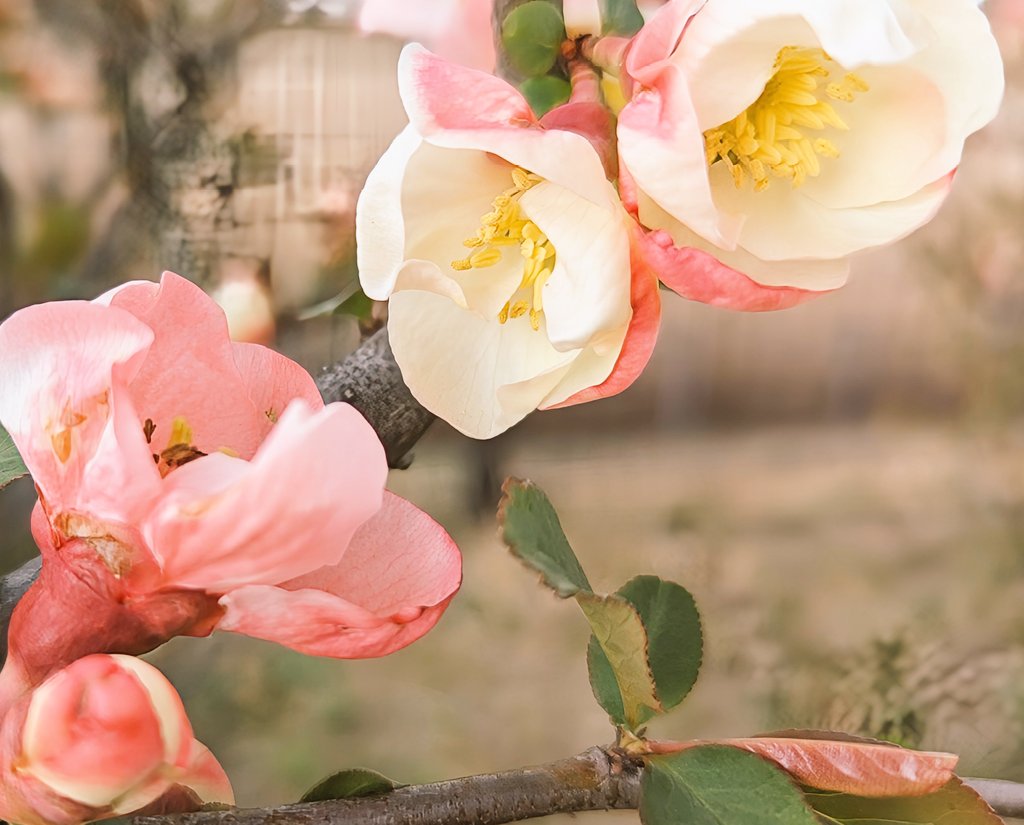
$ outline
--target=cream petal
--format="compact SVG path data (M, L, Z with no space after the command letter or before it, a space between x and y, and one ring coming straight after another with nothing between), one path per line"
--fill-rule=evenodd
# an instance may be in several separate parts
M624 210L603 209L554 184L542 182L526 192L521 199L522 210L550 239L556 251L556 267L542 290L547 336L553 347L562 351L582 348L611 329L624 329L630 317L630 255L627 216Z
M410 126L401 132L371 171L358 198L356 212L357 265L361 286L368 296L376 300L386 300L390 294L399 268L406 257L405 250L406 244L404 218L402 207L402 190L408 163L422 145L422 140L416 131Z
M391 301L388 328L393 352L409 388L418 401L464 434L477 438L490 438L511 427L534 409L557 384L577 353L556 351L548 341L543 329L534 332L526 316L500 324L496 318L485 318L435 293L408 290L394 294ZM526 391L517 391L506 404L498 394L503 385L526 383Z
M723 208L736 211L746 209L746 218L740 240L741 247L765 261L785 261L804 258L821 259L839 258L852 253L898 240L926 222L934 215L949 191L950 178L935 181L909 197L896 201L876 203L868 206L844 209L830 209L789 186L772 186L760 193L737 190L726 170L714 168L710 171L716 196Z

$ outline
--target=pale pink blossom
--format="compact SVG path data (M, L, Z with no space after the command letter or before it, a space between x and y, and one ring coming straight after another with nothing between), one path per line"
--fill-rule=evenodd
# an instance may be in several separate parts
M120 655L90 655L51 675L7 712L0 724L0 818L25 825L69 825L127 814L149 808L162 812L196 810L203 802L233 803L233 793L224 771L208 749L196 740L177 692L157 669L136 658Z
M143 653L176 633L205 634L218 627L270 639L308 652L339 657L382 656L416 639L435 624L460 583L460 554L444 530L421 511L384 490L387 471L383 448L369 424L349 404L324 405L310 375L289 359L259 345L231 343L222 311L196 285L166 272L160 284L134 281L92 302L58 302L21 309L0 326L1 421L11 434L36 483L40 498L32 529L44 557L42 575L12 616L9 659L0 679L0 707L65 663L91 652Z
M407 46L399 63L399 86L411 123L384 155L367 180L356 211L360 280L369 297L390 300L388 327L392 347L406 383L418 401L467 435L485 439L506 430L532 411L567 405L620 392L632 383L645 365L656 337L660 310L655 280L634 247L640 233L607 177L600 148L608 143L596 133L608 115L595 119L591 107L573 102L538 121L520 93L499 78L445 61L418 46Z
M491 0L371 0L364 0L359 17L359 27L363 32L387 34L403 40L423 43L441 56L466 66L490 72L495 64L491 18L492 10Z
M618 129L623 196L649 229L649 257L664 283L689 298L741 309L775 309L840 286L847 278L849 254L896 240L929 220L947 195L966 137L993 119L1003 88L1001 61L987 21L972 0L672 0L651 18L633 42L624 65L633 86L632 98L620 114Z

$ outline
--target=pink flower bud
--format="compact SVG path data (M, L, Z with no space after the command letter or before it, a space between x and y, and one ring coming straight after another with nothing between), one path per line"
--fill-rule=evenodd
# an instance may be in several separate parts
M190 788L194 794L174 793L179 805L207 801L233 801L227 776L206 749L194 739L191 727L176 691L158 670L140 660L124 655L93 655L78 660L49 678L10 711L4 719L0 744L3 760L0 793L0 817L23 823L74 823L132 812L151 804L180 785Z

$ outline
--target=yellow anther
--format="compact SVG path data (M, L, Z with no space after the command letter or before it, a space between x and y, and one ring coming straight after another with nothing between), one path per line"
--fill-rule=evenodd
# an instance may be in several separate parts
M481 217L481 225L474 236L463 241L464 246L474 250L468 257L451 261L451 266L456 272L489 267L499 264L503 259L502 247L517 246L523 262L522 277L516 292L497 314L500 323L523 316L529 311L531 325L535 330L539 329L542 306L542 288L554 269L556 253L553 245L542 230L522 213L519 202L524 193L541 182L541 178L519 167L513 167L510 173L514 185L492 200L492 209ZM529 299L517 298L523 290L528 291Z
M172 420L171 433L167 445L169 448L177 445L191 445L193 440L193 433L192 429L188 424L185 418L181 416L177 416Z
M488 247L473 253L469 258L469 263L472 268L483 268L495 265L500 262L502 258L502 254L499 250L492 247Z
M779 50L774 66L775 71L757 100L732 120L704 133L706 161L709 167L719 162L724 163L738 189L750 177L755 191L762 191L768 187L771 177L788 179L795 188L822 172L819 156L836 159L840 153L835 143L824 138L815 139L806 135L804 130L849 129L828 100L852 102L857 94L869 91L869 86L859 75L848 73L834 80L838 66L827 53L820 49L787 46Z

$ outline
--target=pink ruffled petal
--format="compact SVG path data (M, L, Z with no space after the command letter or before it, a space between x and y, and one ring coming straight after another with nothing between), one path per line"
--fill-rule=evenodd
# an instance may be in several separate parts
M660 325L661 302L657 279L644 258L641 247L643 232L638 225L631 226L631 302L633 314L619 356L611 373L601 384L579 391L562 402L543 409L555 409L615 395L627 389L640 375L650 360L657 338Z
M246 385L236 363L224 313L209 296L189 281L168 271L163 276L159 286L146 282L129 285L117 291L110 299L111 306L127 310L153 330L155 340L142 367L129 387L139 416L154 423L151 447L157 454L169 443L175 419L182 418L193 431L192 445L206 454L226 448L247 459L253 455L265 432L266 416L253 405Z
M174 471L165 481L165 494L141 529L162 568L165 584L220 594L247 584L274 584L338 561L356 530L379 509L387 471L384 451L373 429L352 406L333 403L315 413L300 399L290 405L250 462L220 454L201 457Z
M696 12L705 4L706 0L671 0L658 10L634 38L630 46L626 61L626 69L629 75L646 86L651 84L660 68L661 61L667 60L678 44L687 24Z
M353 537L340 564L326 567L276 587L253 586L236 589L220 599L226 613L218 628L274 641L307 654L345 658L366 658L386 655L417 640L435 625L461 583L461 558L457 547L442 527L405 500L387 492L381 511Z
M639 91L620 113L618 127L620 161L640 189L672 216L709 241L728 249L735 248L743 220L719 210L714 202L708 173L704 141L686 79L677 67L668 64L657 74L657 86ZM646 224L642 206L639 217Z
M310 373L297 363L270 348L258 344L234 343L233 348L235 360L243 382L247 387L250 399L255 409L263 413L265 421L263 434L266 435L291 401L297 398L303 399L313 411L324 407L322 398Z
M470 130L528 126L537 120L524 97L513 87L494 75L450 62L416 44L410 44L403 49L398 68L400 93L411 123L420 134L428 138L443 130ZM465 100L472 100L472 105L464 105Z
M0 373L3 377L3 392L0 396L0 421L11 434L52 515L71 510L97 511L104 517L128 520L154 493L158 478L125 388L139 370L154 337L151 331L127 312L85 302L71 301L32 306L17 312L0 325Z
M675 246L667 232L659 230L646 234L642 242L644 249L643 254L658 277L665 285L684 298L728 309L744 311L770 311L788 308L824 294L831 290L818 291L786 286L764 286L746 275L723 264L708 252L694 248Z

